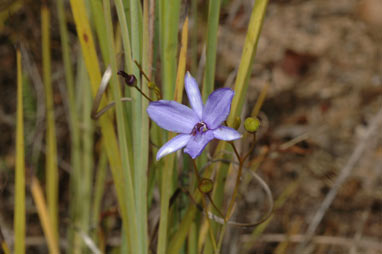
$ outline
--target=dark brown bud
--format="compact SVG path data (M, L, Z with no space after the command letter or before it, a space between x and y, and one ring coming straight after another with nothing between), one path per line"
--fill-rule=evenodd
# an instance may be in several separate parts
M130 75L125 72L121 70L117 72L117 74L124 78L126 85L130 86L134 86L134 85L136 81L136 77L132 74Z

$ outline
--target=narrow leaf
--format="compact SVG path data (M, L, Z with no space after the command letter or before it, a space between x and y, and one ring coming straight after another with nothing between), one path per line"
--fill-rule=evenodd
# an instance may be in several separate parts
M15 247L14 254L21 254L25 253L25 223L26 219L25 208L25 172L24 131L23 108L23 94L22 75L21 58L21 54L19 49L17 49L17 111L16 134L16 149L15 190L15 208L14 221Z

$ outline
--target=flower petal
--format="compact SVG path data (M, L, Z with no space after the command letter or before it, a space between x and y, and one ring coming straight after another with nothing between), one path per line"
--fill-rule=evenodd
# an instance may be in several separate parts
M202 119L207 125L209 129L214 129L221 125L221 124L228 116L230 112L231 103L234 93L233 89L227 88L221 88L216 90L211 94L209 96L203 111L203 115Z
M164 156L174 152L184 147L188 143L192 136L189 134L179 134L170 140L161 147L157 153L156 158L156 160L158 160Z
M238 139L242 137L242 135L234 129L229 127L223 126L222 126L218 128L214 130L213 131L214 137L217 139L228 141L234 140Z
M198 117L193 110L186 106L173 101L159 100L161 101L151 102L147 108L147 112L151 119L157 123L160 127L169 131L180 133L190 133L195 125L199 121Z
M213 131L207 131L205 132L196 134L195 136L191 136L191 138L186 146L184 150L185 153L187 153L194 159L200 155L204 149L207 144L213 139L214 139Z
M203 107L203 103L198 85L196 81L191 75L188 71L185 77L185 89L191 106L194 111L198 116L201 120L202 119Z

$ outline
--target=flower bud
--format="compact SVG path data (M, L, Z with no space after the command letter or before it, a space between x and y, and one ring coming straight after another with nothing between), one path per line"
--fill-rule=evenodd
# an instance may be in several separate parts
M234 120L232 127L236 130L238 130L241 124L241 118L240 117L236 117Z
M260 121L257 118L249 117L245 120L244 125L245 129L249 132L252 133L256 132L260 125Z
M123 77L125 81L126 85L130 86L134 86L134 85L136 81L136 77L134 75L130 75L125 72L121 70L117 72L117 74Z
M202 193L206 194L211 192L213 188L213 181L210 179L206 178L202 178L200 181L199 185L199 189Z

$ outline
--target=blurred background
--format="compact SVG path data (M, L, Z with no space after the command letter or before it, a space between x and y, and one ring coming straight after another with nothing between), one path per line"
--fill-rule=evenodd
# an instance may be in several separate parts
M253 107L261 91L267 89L266 98L259 117L263 123L258 138L257 153L265 155L257 170L271 189L276 203L273 216L264 226L256 230L231 227L227 235L225 253L296 253L303 243L305 235L314 228L308 253L382 253L382 131L381 118L382 90L382 0L270 0L267 10L249 83L247 111ZM43 165L44 102L41 75L42 67L40 1L24 0L0 0L0 227L3 239L12 243L13 227L16 102L16 61L15 44L21 42L23 51L23 65L26 75L24 89L25 131L27 175L30 165ZM54 1L49 1L52 11L50 28L51 34L52 76L59 160L60 198L60 215L63 226L67 221L67 205L69 193L70 150L67 103L57 17L55 11ZM217 45L216 86L231 85L239 63L253 3L249 0L224 0L221 8ZM261 217L266 201L263 191L255 181L250 181L242 193L236 219L249 221ZM203 1L198 1L198 20L190 19L190 29L198 29L197 37L189 38L196 42L196 59L189 58L187 68L192 70L197 79L201 81L203 74L203 53L205 42L207 9ZM26 198L27 216L27 253L48 253L37 213L28 191ZM81 53L69 5L66 3L67 18L73 59ZM106 185L104 203L115 205L112 187ZM329 193L335 194L327 209L319 210ZM311 225L320 210L322 217L316 227ZM33 170L43 178L43 171L37 167ZM115 240L111 233L110 244Z

